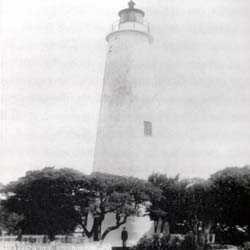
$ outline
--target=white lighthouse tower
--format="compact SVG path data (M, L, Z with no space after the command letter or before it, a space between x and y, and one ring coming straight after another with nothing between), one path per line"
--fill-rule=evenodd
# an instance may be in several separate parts
M130 0L128 8L124 9L119 12L119 21L112 26L112 32L107 35L108 48L106 62L101 103L98 127L94 160L94 171L104 172L118 175L135 176L145 178L153 172L156 163L155 144L154 142L157 138L154 128L154 120L155 86L153 64L151 52L153 39L150 33L149 25L144 20L144 13L142 10L135 8L135 3Z

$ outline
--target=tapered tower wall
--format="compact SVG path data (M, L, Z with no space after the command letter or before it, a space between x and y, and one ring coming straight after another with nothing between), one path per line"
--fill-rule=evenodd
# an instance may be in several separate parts
M127 29L114 32L107 36L108 48L104 78L99 120L94 161L94 171L104 172L122 175L130 175L142 177L142 173L146 174L150 174L153 170L151 165L152 163L152 150L154 138L154 133L152 126L152 135L145 135L144 126L144 122L148 121L153 126L154 122L154 112L153 108L155 95L155 85L153 68L151 55L152 45L152 38L148 33L136 30Z
M119 11L120 21L113 26L113 30L107 37L107 53L99 118L94 159L94 171L104 172L109 174L131 176L146 178L154 171L157 155L156 145L158 133L154 129L154 124L157 119L155 109L157 103L154 73L154 62L152 59L153 40L148 27L143 20L144 12L134 8L133 2L129 1L129 8ZM129 238L128 245L134 245L146 233L152 232L152 223L148 217L142 217L140 218L129 218L126 226L129 232ZM121 245L121 241L120 236L122 228L109 233L105 241L110 243L114 246ZM116 222L112 214L104 219L103 228L106 228Z

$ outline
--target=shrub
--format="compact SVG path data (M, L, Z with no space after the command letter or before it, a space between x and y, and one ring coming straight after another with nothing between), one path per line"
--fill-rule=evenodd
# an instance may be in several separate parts
M137 244L133 249L134 250L179 250L180 248L181 243L180 239L176 237L172 238L171 236L167 235L160 236L159 234L155 234L151 237L144 236Z
M180 246L180 250L196 250L196 246L195 244L194 237L190 235L189 235L185 237L183 241L182 241Z
M248 241L249 242L244 242L243 244L243 248L241 249L246 250L250 250L250 242Z

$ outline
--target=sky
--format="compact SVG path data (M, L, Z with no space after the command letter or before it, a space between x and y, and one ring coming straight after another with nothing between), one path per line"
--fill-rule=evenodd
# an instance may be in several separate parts
M90 173L92 169L95 140L107 45L104 37L110 32L112 23L118 19L117 12L127 6L127 0L92 1L82 0L1 0L0 40L1 50L0 89L1 95L0 182L6 183L24 175L26 171L50 166L75 168L85 173ZM169 116L168 135L166 142L170 154L166 158L166 168L158 170L167 174L181 174L182 177L208 177L211 173L228 166L241 166L250 164L250 14L250 0L137 0L136 7L144 9L147 21L151 24L151 32L154 37L152 58L155 62L157 87L162 103L158 111ZM167 165L172 169L169 173Z

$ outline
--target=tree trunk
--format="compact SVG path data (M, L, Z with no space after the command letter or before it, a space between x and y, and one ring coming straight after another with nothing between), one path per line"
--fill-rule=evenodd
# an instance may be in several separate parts
M101 222L99 218L95 218L94 220L93 227L93 240L95 241L99 241L101 236Z
M49 232L48 235L48 237L50 241L54 241L55 239L55 234L53 232Z
M154 221L154 233L157 233L158 229L159 219L158 219Z
M213 225L213 223L211 222L207 222L209 223L205 224L203 231L205 239L204 245L206 245L203 247L206 247L208 243L208 239L211 229Z

